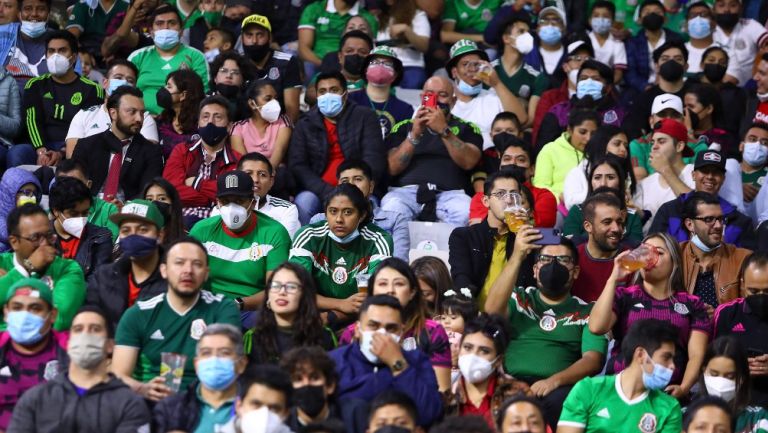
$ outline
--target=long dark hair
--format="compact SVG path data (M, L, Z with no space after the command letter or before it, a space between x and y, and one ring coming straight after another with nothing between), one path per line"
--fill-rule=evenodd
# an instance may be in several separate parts
M719 357L727 358L733 361L735 368L736 393L734 399L729 403L735 413L740 413L749 405L751 384L747 355L746 351L742 344L735 338L731 336L724 336L716 339L709 344L702 363L702 373L699 378L699 388L702 395L708 395L707 392L703 373L708 363L713 359Z
M621 199L623 203L625 201L626 183L626 172L625 172L620 159L614 155L610 154L605 154L599 157L598 157L588 165L589 168L586 173L587 176L588 190L587 196L592 195L594 191L592 185L592 177L597 168L603 165L608 165L616 172L620 186L617 188L621 193Z
M157 176L145 185L141 196L145 198L148 192L151 187L156 186L164 190L167 196L170 198L171 202L168 208L168 215L165 215L164 209L161 206L160 209L166 219L165 230L165 243L167 246L171 242L184 236L185 234L185 229L183 224L182 205L179 194L175 187L163 177Z
M443 293L452 287L453 283L448 268L442 260L433 256L423 256L413 261L410 266L416 277L432 287L435 292L435 304L433 308L435 314L439 312L443 297Z
M628 134L622 128L611 125L601 125L595 132L585 147L585 156L588 162L585 172L589 173L590 167L595 160L607 154L607 145L613 137L619 134L623 134L628 138ZM635 195L637 181L635 177L631 162L628 142L627 147L627 157L623 158L613 155L616 158L621 161L621 164L626 177L630 184L630 190L631 194Z
M404 313L403 320L404 324L403 333L412 332L418 344L421 332L425 329L427 316L428 314L425 302L420 289L417 278L415 274L404 260L394 257L389 257L380 263L369 280L368 285L368 297L373 296L376 278L381 271L386 268L390 268L399 273L407 279L411 290L414 294L413 298L404 307Z
M187 92L186 99L181 102L180 111L178 114L178 121L183 133L187 134L196 131L198 126L199 104L205 96L204 91L203 82L197 73L188 69L179 69L168 74L165 83L172 79L179 92ZM160 118L163 121L172 123L176 114L173 109L166 109L161 113Z
M366 226L372 219L372 210L370 201L365 197L358 187L349 183L343 183L336 186L326 198L323 209L325 213L333 198L340 196L346 196L352 203L358 212L365 215L361 220L358 227Z
M298 309L291 327L293 339L295 346L301 346L322 345L323 333L323 326L316 301L316 289L314 281L306 269L295 263L287 261L277 267L266 281L265 290L266 297L265 302L260 309L258 320L254 327L252 347L262 352L265 357L264 361L272 362L278 360L281 354L276 342L277 324L274 313L268 305L270 294L270 287L274 277L280 270L287 270L293 272L301 284L301 292Z

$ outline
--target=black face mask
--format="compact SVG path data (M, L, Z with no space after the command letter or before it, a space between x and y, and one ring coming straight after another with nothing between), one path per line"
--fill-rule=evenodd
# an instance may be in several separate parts
M157 91L156 96L156 101L158 106L166 110L171 110L173 106L173 100L171 94L164 86Z
M650 31L658 31L663 26L664 22L664 17L661 15L655 13L651 13L647 15L642 19L642 27Z
M170 220L171 216L171 208L169 203L158 201L154 200L156 201L151 202L156 205L158 209L165 219L166 223Z
M357 55L348 55L344 57L343 68L350 74L354 76L358 76L362 75L363 65L364 67L365 58L361 56Z
M712 63L704 65L703 73L704 75L710 83L716 83L721 82L723 78L726 73L727 68L719 64Z
M570 278L570 271L555 259L551 262L541 267L539 271L540 289L541 293L548 298L555 299L562 297L569 289L567 285Z
M308 385L294 389L293 394L297 407L302 410L305 414L311 418L313 418L320 414L326 403L325 387L321 385L314 386L310 385Z
M689 109L688 112L691 124L691 128L694 130L697 130L700 122L700 119L697 113Z
M724 29L729 30L733 29L738 22L740 18L738 14L730 13L725 13L723 14L715 14L715 20L718 26Z
M682 78L685 71L683 65L673 60L668 60L660 66L659 71L659 75L665 80L670 82L674 82L679 80Z
M216 91L223 96L228 99L234 99L238 95L240 88L239 86L219 83L216 86Z
M758 294L756 295L751 295L746 297L745 301L750 308L752 313L753 314L758 317L762 320L768 319L768 294Z
M222 15L219 25L219 27L226 29L230 31L235 35L239 35L242 21L245 17L237 19L232 19Z
M243 48L245 55L255 62L261 62L266 56L270 51L270 47L267 43L262 45L244 45Z
M227 137L228 133L227 128L218 126L212 123L208 123L206 126L198 128L198 133L203 141L210 146L214 146L218 144Z
M393 425L386 425L374 431L374 433L412 433L411 431L405 428Z

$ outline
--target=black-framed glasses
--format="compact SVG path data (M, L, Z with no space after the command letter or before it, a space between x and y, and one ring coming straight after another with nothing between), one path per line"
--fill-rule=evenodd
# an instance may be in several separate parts
M278 293L283 290L288 294L296 294L302 287L300 284L288 282L289 283L282 283L274 281L270 284L269 290L274 293Z
M562 265L566 266L570 266L574 264L573 257L565 255L560 255L556 256L544 254L540 254L538 261L543 264L547 264L552 263L555 259Z
M723 224L727 223L727 219L725 216L721 215L719 216L694 217L692 219L696 220L701 221L708 225L712 225L716 222Z
M36 245L40 245L41 242L44 238L48 244L52 245L57 241L57 236L54 231L50 231L45 233L36 233L29 237L19 235L15 235L18 237Z

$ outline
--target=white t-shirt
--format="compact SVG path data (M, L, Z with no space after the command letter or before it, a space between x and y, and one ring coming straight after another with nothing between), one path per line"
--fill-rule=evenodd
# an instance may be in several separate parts
M394 52L402 63L404 67L425 67L424 57L421 52L413 48L407 48L393 47ZM425 12L418 9L411 23L411 28L416 35L429 38L431 35L431 27ZM380 30L376 37L377 41L391 40L392 36L389 32L389 26L384 31Z
M549 75L553 75L564 52L562 46L559 50L553 51L548 51L542 48L538 48L544 62L544 67L547 74Z
M742 18L736 25L729 36L718 26L715 30L713 37L715 42L727 49L730 59L727 74L736 77L739 81L739 85L742 85L752 77L752 68L757 52L758 47L764 38L768 37L768 30L753 19Z
M110 128L111 124L111 120L103 104L82 109L73 117L65 139L75 138L79 139L87 137L103 132ZM146 139L155 142L159 142L157 127L154 118L147 112L145 112L143 124L140 133Z
M603 46L600 45L593 31L588 32L595 54L595 59L613 68L624 69L627 67L627 59L625 45L623 41L615 39L610 33Z
M451 112L451 114L464 120L475 123L481 130L483 138L483 151L493 147L493 142L490 136L491 125L496 115L504 110L500 100L494 90L484 90L478 95L467 102L457 101Z
M642 180L639 184L642 188L642 197L643 209L650 211L654 215L663 204L676 198L676 196L672 189L668 186L665 187L660 184L661 176L657 171ZM680 179L690 188L694 190L695 186L692 175L693 169L693 164L687 164L680 174Z
M692 74L702 72L701 63L704 52L708 49L713 46L719 46L718 42L714 42L707 47L703 48L697 48L693 46L690 42L686 42L685 45L689 53L688 58L688 66L687 73Z

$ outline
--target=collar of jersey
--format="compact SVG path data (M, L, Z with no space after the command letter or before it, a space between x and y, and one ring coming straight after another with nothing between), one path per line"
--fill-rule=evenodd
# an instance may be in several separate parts
M228 236L236 238L241 238L246 236L250 234L255 230L257 222L256 211L254 210L249 217L246 228L243 231L236 233L232 231L224 224L222 219L221 225L224 231Z

